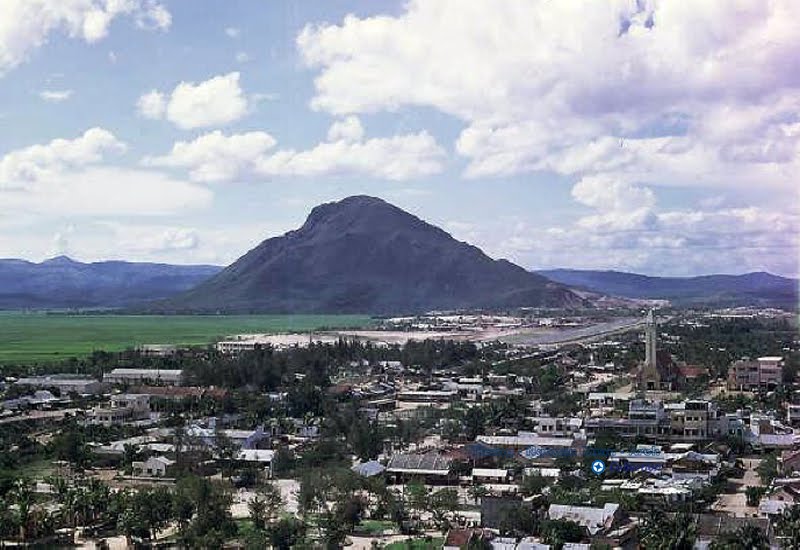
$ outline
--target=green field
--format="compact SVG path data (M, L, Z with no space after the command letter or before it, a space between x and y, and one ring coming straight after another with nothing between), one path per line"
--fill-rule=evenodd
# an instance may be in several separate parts
M143 344L203 345L232 334L248 333L303 332L324 328L354 328L370 325L370 317L362 315L249 315L167 316L96 314L56 314L9 312L0 314L0 365L5 364L58 361L75 356L84 356L95 350L117 351Z

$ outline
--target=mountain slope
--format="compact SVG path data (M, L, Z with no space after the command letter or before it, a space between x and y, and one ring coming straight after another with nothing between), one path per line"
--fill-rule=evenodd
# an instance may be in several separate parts
M630 298L665 299L679 305L703 304L716 305L753 305L795 308L798 303L798 284L797 280L760 272L737 275L711 275L692 277L654 277L624 272L583 270L556 269L536 271L540 274L552 280L566 285L588 289L605 294Z
M60 308L117 307L167 297L192 287L218 272L221 268L214 266L188 266L114 261L83 263L61 256L39 263L10 259L0 261L0 309L35 309Z
M165 312L279 312L306 313L325 312L396 313L443 309L518 306L566 306L584 304L583 300L565 287L504 260L493 260L475 247L454 239L447 233L380 199L364 196L355 196L314 208L301 228L263 242L220 273L192 290L153 305L152 309Z

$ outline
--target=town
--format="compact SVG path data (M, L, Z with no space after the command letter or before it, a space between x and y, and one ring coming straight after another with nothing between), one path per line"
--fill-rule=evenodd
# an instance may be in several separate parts
M800 402L796 378L800 363L800 343L794 314L771 309L675 310L633 309L614 315L638 320L610 334L604 331L549 345L508 344L501 339L448 338L448 331L501 333L524 326L556 325L566 332L590 324L584 313L560 311L425 317L389 321L384 329L303 335L283 335L280 343L242 335L205 347L145 345L122 352L102 352L50 366L5 366L0 419L0 536L5 545L166 546L264 548L493 548L497 549L696 548L796 548L800 543ZM373 336L383 330L414 335L398 344Z

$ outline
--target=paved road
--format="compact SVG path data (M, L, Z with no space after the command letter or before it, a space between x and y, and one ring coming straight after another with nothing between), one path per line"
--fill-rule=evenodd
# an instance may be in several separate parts
M745 470L744 476L740 479L735 477L729 480L734 488L734 492L720 494L717 500L712 506L712 510L726 512L736 517L751 517L759 512L757 507L752 507L747 505L745 491L748 486L761 486L761 480L756 470L762 459L754 459L748 458L742 460Z

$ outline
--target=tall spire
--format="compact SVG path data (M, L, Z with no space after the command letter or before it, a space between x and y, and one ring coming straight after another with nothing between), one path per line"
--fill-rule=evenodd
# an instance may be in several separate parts
M656 343L657 337L657 327L654 315L654 310L650 309L646 317L645 334L646 339L645 360L646 365L650 367L656 367L657 365Z

